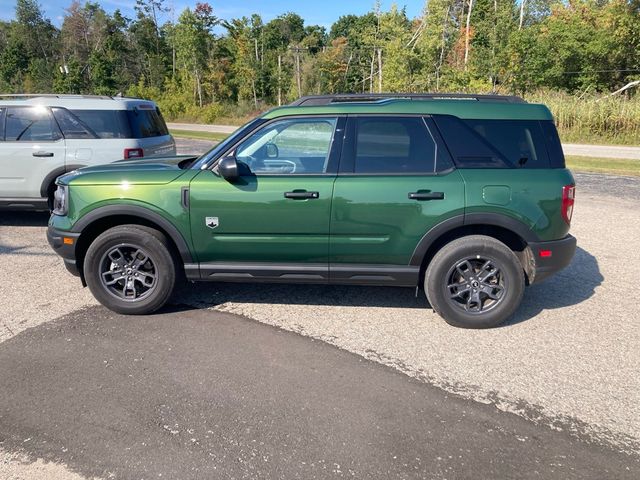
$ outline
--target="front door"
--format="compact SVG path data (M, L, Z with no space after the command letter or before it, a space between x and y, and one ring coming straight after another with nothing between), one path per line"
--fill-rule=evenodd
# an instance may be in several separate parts
M0 141L0 196L7 198L40 198L47 194L41 191L45 178L53 171L65 165L65 142L48 108L40 105L30 107L11 107L4 109L5 129L4 141Z
M202 278L227 280L252 278L268 280L326 282L328 277L328 243L331 206L341 135L336 135L345 119L333 117L306 117L272 121L253 133L227 154L236 156L242 176L232 183L219 176L214 169L201 171L190 183L190 213L193 241L199 262Z
M331 223L330 266L332 282L407 285L417 285L419 266L410 265L413 252L423 235L436 224L450 217L464 214L464 184L459 173L451 167L449 155L435 131L429 130L430 120L417 116L350 116L338 177L335 184Z

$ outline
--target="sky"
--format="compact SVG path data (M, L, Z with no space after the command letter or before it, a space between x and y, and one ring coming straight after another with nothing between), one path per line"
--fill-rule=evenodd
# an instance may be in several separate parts
M332 23L342 15L351 14L363 14L372 9L374 5L374 0L242 0L209 0L208 2L213 8L214 14L220 18L229 19L259 13L265 22L270 20L283 13L291 11L297 13L305 19L305 25L321 25L329 29ZM56 26L60 26L67 7L71 4L71 0L40 0L46 14ZM97 2L107 11L112 12L118 8L126 17L135 18L134 10L135 0L106 0ZM388 9L394 2L400 7L406 6L408 16L412 18L418 16L422 10L425 0L385 0L381 2L383 10ZM15 15L15 0L0 0L0 19L7 20L13 19ZM196 0L165 0L165 5L174 8L176 18L185 7L195 7ZM170 19L170 12L164 20Z

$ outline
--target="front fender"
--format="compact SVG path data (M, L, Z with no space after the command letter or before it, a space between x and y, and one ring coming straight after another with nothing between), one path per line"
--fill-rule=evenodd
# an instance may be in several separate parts
M193 257L192 252L186 238L181 232L180 228L164 215L147 205L131 204L108 204L93 209L78 219L72 226L71 231L77 233L81 233L97 221L110 217L121 216L134 217L156 225L164 231L169 236L176 246L181 258L185 264L193 262Z

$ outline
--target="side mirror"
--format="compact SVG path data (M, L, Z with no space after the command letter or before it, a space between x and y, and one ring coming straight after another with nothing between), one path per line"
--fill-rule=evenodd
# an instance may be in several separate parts
M276 144L272 143L268 143L265 145L266 153L266 157L271 159L278 158L279 154L279 150Z
M218 166L218 173L226 180L230 182L236 181L239 177L238 164L236 159L232 156L226 156L219 161Z

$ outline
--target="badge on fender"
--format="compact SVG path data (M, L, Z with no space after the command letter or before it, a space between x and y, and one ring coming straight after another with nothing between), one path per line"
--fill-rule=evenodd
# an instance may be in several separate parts
M214 229L218 227L219 223L219 218L217 217L206 217L205 219L205 223L208 228Z

